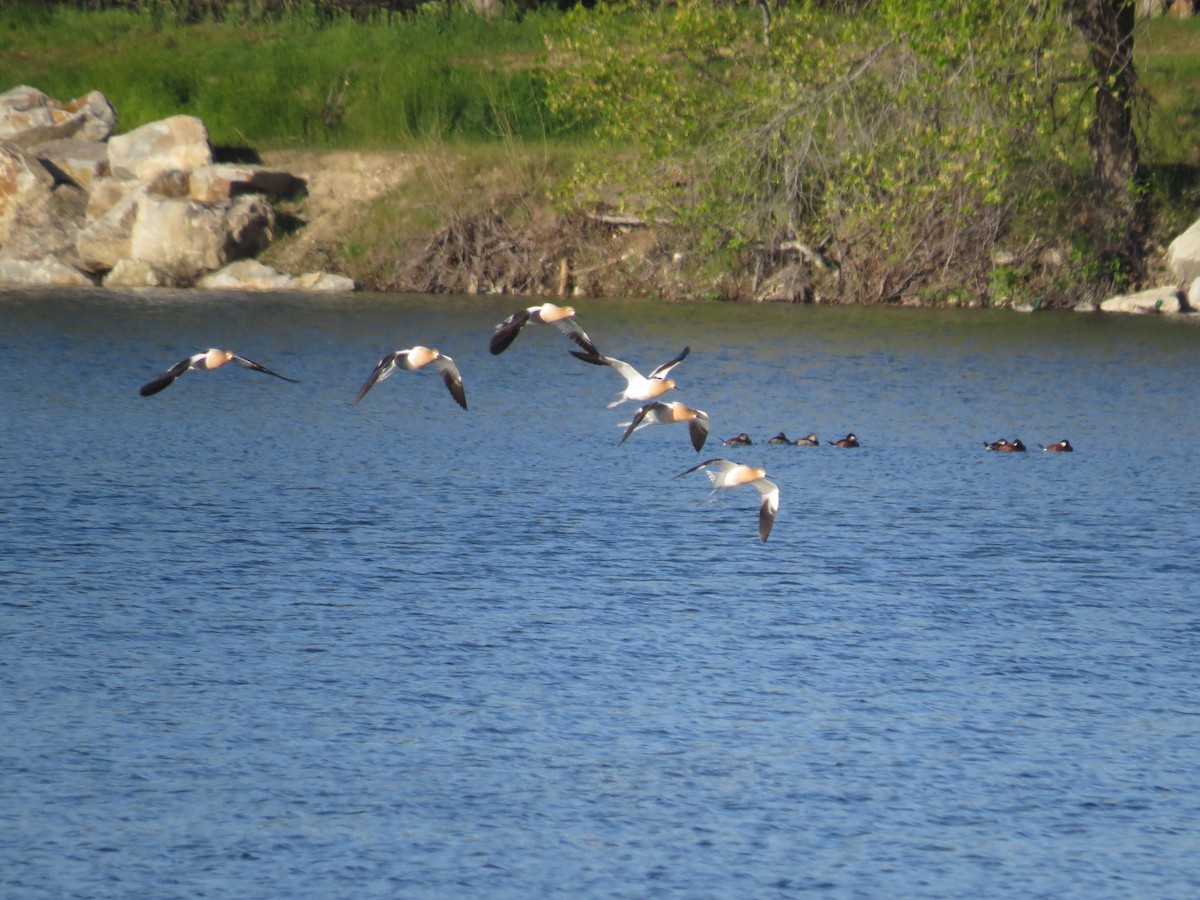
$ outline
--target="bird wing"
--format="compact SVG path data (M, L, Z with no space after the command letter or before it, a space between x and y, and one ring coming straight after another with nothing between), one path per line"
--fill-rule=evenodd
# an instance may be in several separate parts
M689 432L692 443L696 451L700 452L703 448L706 442L709 432L709 416L704 412L696 409L696 418L689 421Z
M530 318L530 309L524 309L515 313L496 326L490 341L490 352L494 355L498 355L510 346Z
M648 379L665 379L670 370L684 360L690 352L690 348L685 346L681 353L673 359L659 366L650 373Z
M407 351L394 351L384 356L378 363L361 387L354 402L356 406L374 385L378 382L386 379L394 372L398 364L402 364L407 356Z
M243 367L259 372L270 375L292 383L299 383L294 379L288 378L270 370L259 364L240 356L234 355L233 360Z
M459 370L451 357L442 354L434 361L434 365L439 371L446 386L454 400L466 411L467 405L463 381Z
M736 464L726 459L718 458L712 458L679 473L675 477L680 477L711 465L716 465L725 471L736 466Z
M756 488L762 497L762 502L759 514L759 537L762 542L766 541L774 523L779 506L779 500L780 494L778 486L767 478L760 478L750 483Z
M140 395L144 397L153 395L161 391L170 385L180 376L188 371L192 363L193 357L189 357L175 364L159 376L141 387L139 391Z
M575 319L570 317L557 320L551 323L575 343L588 353L599 356L599 352L595 345Z
M653 417L647 419L648 414L653 410L665 405L657 402L651 402L638 409L627 426L619 443L623 444L628 437L634 432L640 428L653 423L657 420Z

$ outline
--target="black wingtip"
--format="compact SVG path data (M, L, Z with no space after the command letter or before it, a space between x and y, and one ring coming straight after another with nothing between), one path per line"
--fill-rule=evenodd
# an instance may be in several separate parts
M151 396L160 392L172 383L176 379L173 377L164 376L144 384L139 390L140 396L145 397Z

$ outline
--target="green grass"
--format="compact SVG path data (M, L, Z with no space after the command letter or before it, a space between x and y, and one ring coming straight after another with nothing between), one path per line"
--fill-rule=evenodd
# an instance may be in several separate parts
M325 148L401 146L429 137L483 141L510 137L539 138L555 126L545 118L532 63L540 52L545 21L557 13L535 14L489 23L468 13L428 13L358 22L344 16L317 26L305 15L245 25L179 24L151 14L115 10L87 13L70 8L17 4L0 7L0 85L30 84L63 101L95 89L104 93L118 110L122 131L178 113L202 117L215 145L298 146Z

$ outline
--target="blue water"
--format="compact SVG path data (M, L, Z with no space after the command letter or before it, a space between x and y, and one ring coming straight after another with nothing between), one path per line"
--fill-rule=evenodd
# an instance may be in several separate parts
M557 330L532 324L500 358L486 352L492 326L524 303L508 299L87 294L0 294L0 889L3 897L948 897L1180 897L1200 895L1200 489L1195 473L1200 332L1194 324L1148 318L580 301L581 322L602 349L647 370L691 346L676 375L682 399L711 413L714 435L698 457L683 426L654 426L616 443L636 404L605 409L623 383L614 372L575 361ZM671 477L701 459L719 455L766 467L783 500L770 541L756 540L757 493L740 487L710 504L705 476ZM421 343L439 347L459 363L471 411L459 410L435 374L398 372L353 407L356 390L384 352ZM186 354L226 345L301 384L234 368L187 375L155 398L136 389ZM859 450L766 446L777 431L861 438ZM982 444L1019 436L1034 452L996 455ZM743 430L757 446L724 449L718 440ZM1075 454L1039 453L1036 446L1066 437Z

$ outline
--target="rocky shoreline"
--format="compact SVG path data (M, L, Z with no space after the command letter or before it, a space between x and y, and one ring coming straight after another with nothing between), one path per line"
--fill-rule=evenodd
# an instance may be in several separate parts
M113 135L118 115L105 96L95 91L64 104L29 86L19 86L0 94L0 284L11 286L102 287L117 288L187 287L244 290L354 290L353 280L324 271L287 276L253 260L274 241L277 225L273 202L304 191L304 182L291 174L257 165L216 161L204 124L193 116L176 116L148 124L125 134Z
M19 86L0 94L0 289L29 287L180 288L245 291L354 291L362 285L344 274L305 268L325 245L335 242L354 205L402 188L409 170L387 154L281 154L284 166L217 158L202 121L192 116L173 116L116 136L117 111L99 91L63 103L30 86ZM430 238L422 251L397 266L390 282L369 288L400 291L590 296L613 294L615 269L626 270L619 292L636 283L648 294L669 298L678 292L678 257L643 223L583 216L509 226L494 210L449 224ZM1174 283L1075 307L1080 311L1189 314L1200 308L1200 225L1199 221L1169 244L1164 265ZM747 294L758 302L815 302L805 291L807 260L783 257ZM280 202L302 209L297 228L281 242ZM1039 311L1040 304L1012 306L1022 312ZM263 256L285 269L302 271L294 275L262 262Z

